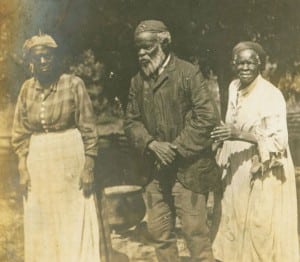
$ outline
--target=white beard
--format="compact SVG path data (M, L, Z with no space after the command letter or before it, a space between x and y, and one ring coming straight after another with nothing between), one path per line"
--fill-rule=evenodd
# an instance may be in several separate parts
M165 55L160 46L156 54L152 58L149 56L148 55L149 62L148 62L144 64L140 64L141 66L141 68L144 74L148 77L155 73L161 65L163 62L165 58Z

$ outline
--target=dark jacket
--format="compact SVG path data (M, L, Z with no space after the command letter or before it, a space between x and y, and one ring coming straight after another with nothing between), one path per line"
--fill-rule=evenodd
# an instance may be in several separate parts
M186 187L196 192L205 192L211 189L216 181L217 169L213 155L210 148L212 143L210 137L210 133L217 123L218 113L207 88L206 82L197 67L172 55L169 63L157 80L147 79L140 72L132 78L129 96L129 100L126 112L125 128L125 132L134 147L144 156L147 151L147 144L153 140L162 141L167 141L177 146L178 153L178 157L175 164L177 177L180 182Z

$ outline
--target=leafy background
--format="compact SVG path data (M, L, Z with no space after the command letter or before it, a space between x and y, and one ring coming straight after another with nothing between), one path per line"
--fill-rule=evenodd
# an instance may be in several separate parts
M16 160L12 158L8 146L14 105L22 82L30 75L22 56L22 46L25 40L40 31L52 35L57 41L61 50L61 64L66 71L74 72L83 78L88 86L97 85L103 91L103 107L116 118L123 116L119 105L126 106L130 78L137 70L133 36L134 29L141 20L150 19L159 19L164 21L171 31L173 42L173 49L177 55L198 65L210 81L210 87L214 88L218 85L221 98L221 109L224 117L226 107L227 87L233 76L231 72L230 63L232 47L239 41L252 40L260 42L266 50L269 56L264 76L278 86L283 92L288 102L290 133L295 137L290 140L291 148L300 166L300 143L298 131L300 127L300 1L296 0L181 0L22 0L0 0L0 114L1 130L0 141L1 179L3 187L0 187L0 261L23 261L22 205L16 189ZM140 255L142 249L153 258L153 250L146 249L137 242L130 246L126 245L128 238L113 241L117 249L139 250L135 254ZM102 119L103 126L108 127L107 116ZM11 186L7 187L7 180Z
M20 50L25 39L35 34L40 30L55 37L63 51L64 56L63 61L70 66L75 58L82 54L84 50L92 49L97 60L105 65L107 77L113 72L113 77L106 83L108 96L118 95L125 105L128 90L129 80L137 70L134 46L132 38L134 29L138 22L145 19L161 19L168 25L173 37L173 48L179 56L199 64L203 72L207 74L212 70L217 76L221 91L223 112L226 105L226 94L228 83L232 77L230 65L231 52L233 45L242 40L252 40L260 42L264 47L269 55L269 62L266 74L276 85L289 72L293 78L299 71L300 55L300 22L299 18L300 2L296 0L246 0L242 1L230 0L92 0L26 0L1 1L0 15L1 31L0 55L1 71L7 71L7 80L14 79L13 83L1 86L2 89L9 89L12 94L17 94L22 78L15 78L15 71L23 71L20 66L22 62Z

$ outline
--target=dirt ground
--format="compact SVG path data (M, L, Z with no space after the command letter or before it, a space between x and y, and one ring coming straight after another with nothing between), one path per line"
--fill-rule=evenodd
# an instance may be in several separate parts
M121 255L116 257L113 262L138 261L156 262L157 261L154 249L147 240L146 235L147 235L146 228L146 223L142 222L140 225L132 229L127 232L122 234L118 234L114 232L111 235L113 247L114 251L117 251L122 254L126 254L127 258ZM185 261L188 257L189 254L185 242L180 234L180 230L181 229L177 228L177 233L178 239L177 244L180 256L182 261Z
M15 195L5 195L7 196L0 198L0 262L24 262L23 226L23 209L21 199ZM145 223L141 223L140 226L133 228L125 233L119 234L113 232L111 236L113 247L117 254L114 257L113 262L126 262L146 261L153 262L157 261L153 247L148 244L145 236ZM188 253L184 241L178 231L179 237L178 246L183 262L188 255Z

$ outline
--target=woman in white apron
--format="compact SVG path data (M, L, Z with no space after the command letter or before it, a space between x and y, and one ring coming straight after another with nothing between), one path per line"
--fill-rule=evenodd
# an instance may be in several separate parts
M97 137L93 111L91 103L83 82L80 78L72 75L62 74L57 70L57 44L51 36L40 34L27 40L24 45L24 53L29 62L33 73L33 77L25 81L21 89L16 107L12 137L12 143L19 160L20 182L24 195L25 262L88 262L100 262L100 257L99 247L100 243L95 197L92 191L94 159L97 153Z
M215 129L211 135L217 142L224 142L217 158L219 164L223 169L223 175L222 179L224 188L221 206L221 219L217 234L213 243L213 250L215 258L223 262L295 262L299 261L297 227L297 210L294 166L290 154L288 144L288 136L286 120L286 107L284 99L280 91L260 75L260 70L265 58L264 50L259 44L252 42L240 42L233 50L233 65L238 78L231 82L229 89L229 97L227 114L225 123Z

